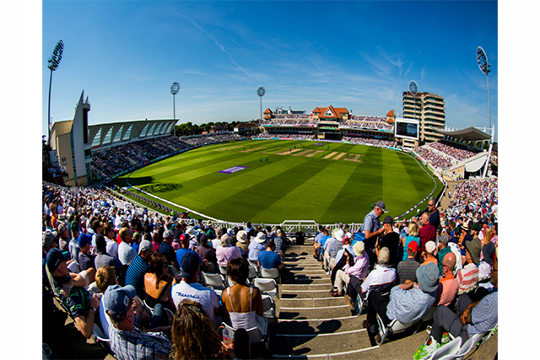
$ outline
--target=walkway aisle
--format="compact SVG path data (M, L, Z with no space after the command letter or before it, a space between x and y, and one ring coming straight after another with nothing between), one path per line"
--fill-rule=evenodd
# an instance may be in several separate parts
M372 345L366 330L361 327L366 315L357 316L346 303L343 297L332 297L329 292L331 290L330 277L322 270L320 262L313 258L313 252L311 244L301 246L293 246L288 249L284 260L285 266L295 273L297 277L297 284L282 284L280 288L280 298L277 302L279 318L274 329L272 352L274 358L289 357L298 358L359 358L363 352L371 352L377 348L376 344Z
M343 360L348 359L412 359L415 352L429 336L425 330L413 335L412 332L394 335L389 342L380 347L361 325L366 317L365 313L359 316L347 305L343 297L332 297L329 292L331 290L330 277L322 270L320 262L313 258L313 249L310 241L305 245L300 246L294 245L288 249L284 260L285 266L296 274L297 284L283 284L279 286L280 298L276 300L278 319L271 322L270 329L271 335L271 358L303 358ZM497 333L490 340L468 359L493 359L497 349Z

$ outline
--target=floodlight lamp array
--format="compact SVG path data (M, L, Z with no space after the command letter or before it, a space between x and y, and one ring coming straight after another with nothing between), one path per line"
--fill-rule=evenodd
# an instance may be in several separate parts
M53 53L50 58L49 56L48 63L49 63L48 67L51 71L55 71L58 67L62 58L63 51L64 45L62 40L59 40L56 45L53 51Z
M261 88L260 86L257 90L257 95L261 97L265 95L265 88L261 86Z
M180 86L179 82L176 82L176 81L171 85L170 92L171 90L171 94L175 95L179 92Z
M491 65L488 62L487 56L483 48L479 46L478 46L476 51L477 59L478 64L480 69L483 73L487 75L491 70L490 69Z

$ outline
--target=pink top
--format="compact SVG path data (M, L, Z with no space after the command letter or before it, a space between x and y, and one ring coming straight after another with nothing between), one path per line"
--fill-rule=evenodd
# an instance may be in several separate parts
M229 260L236 258L241 258L242 256L240 249L236 247L230 245L226 247L218 246L216 250L216 256L218 265L226 267Z
M355 258L355 264L351 267L349 264L345 265L344 270L346 274L354 276L358 278L358 279L362 279L366 278L369 272L369 259L368 254L364 252L363 256L359 256Z

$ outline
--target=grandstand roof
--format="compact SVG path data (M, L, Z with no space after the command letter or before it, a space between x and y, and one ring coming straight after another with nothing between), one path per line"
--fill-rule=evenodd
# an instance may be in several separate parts
M323 108L319 107L317 107L311 112L314 113L320 113L319 118L340 118L342 113L349 113L347 109L345 108L335 108L331 105L328 107ZM331 110L329 111L334 115L326 115L327 110Z
M267 113L272 114L272 112L268 107L264 112L264 114L269 114Z
M451 131L438 131L439 133L458 139L469 141L475 141L488 140L491 138L490 135L472 126L461 130Z
M111 123L88 126L88 138L92 148L98 148L102 146L112 145L114 143L139 139L149 138L169 133L173 126L178 120L141 120L139 121L132 121Z
M396 117L396 116L393 110L390 110L387 114L386 116L395 117Z

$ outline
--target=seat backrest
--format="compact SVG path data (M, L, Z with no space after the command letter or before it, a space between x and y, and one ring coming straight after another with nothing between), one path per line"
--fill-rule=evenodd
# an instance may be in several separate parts
M269 279L255 278L254 281L254 286L259 288L262 291L267 291L265 292L271 291L275 291L276 289L276 283L274 279Z
M253 266L250 266L249 269L249 273L248 277L249 279L253 279L253 278L257 277L257 268Z
M279 277L279 270L276 268L269 269L265 269L261 267L261 277L266 278L270 278L274 279Z
M272 298L268 295L263 294L262 297L263 307L263 311L265 312L271 309L272 309L273 305L274 302Z
M483 334L476 334L471 337L462 345L457 353L458 357L456 358L461 358L467 354L477 342L481 339Z
M254 260L248 260L250 266L254 266L257 270L258 266L258 261Z
M207 286L209 285L213 287L219 287L223 288L224 287L222 279L220 275L218 274L207 273L203 272L204 279Z
M407 323L402 323L396 320L394 320L389 324L389 328L391 328L394 333L399 332L406 330L411 327L414 323L415 322Z
M227 274L226 269L226 267L219 265L219 269L221 274L224 275L226 275Z
M246 330L248 334L250 339L250 343L255 344L262 342L264 339L263 335L260 330L259 328L255 327Z
M439 360L443 357L447 355L451 355L456 354L461 346L462 340L460 336L458 336L448 343L442 346L433 353L429 359L430 360Z
M110 341L109 339L104 333L99 326L95 323L94 322L93 329L93 333L96 338L101 341L109 343Z

